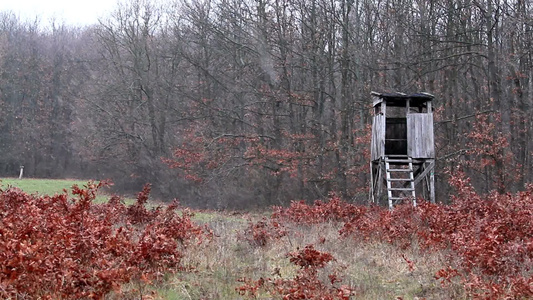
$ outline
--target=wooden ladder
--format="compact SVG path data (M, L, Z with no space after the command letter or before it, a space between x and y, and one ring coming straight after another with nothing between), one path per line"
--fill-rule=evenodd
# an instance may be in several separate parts
M412 197L413 205L416 206L416 200L413 167L413 163L411 157L405 156L394 156L390 155L385 157L386 175L389 208L392 209L394 204L401 200Z

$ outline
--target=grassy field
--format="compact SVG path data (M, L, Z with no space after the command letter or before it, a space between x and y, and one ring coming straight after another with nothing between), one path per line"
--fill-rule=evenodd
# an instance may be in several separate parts
M30 194L47 195L51 195L63 193L64 188L70 193L72 186L77 184L80 188L88 184L88 180L66 179L47 179L25 178L21 179L15 178L0 178L0 186L3 190L9 187L15 187L19 188L25 192ZM100 191L95 200L95 203L105 203L110 197L105 188ZM126 198L124 200L126 204L130 204L134 202L134 199Z
M192 267L194 271L178 273L162 283L147 286L144 292L155 291L156 299L251 299L238 294L235 288L243 284L238 281L244 277L256 280L261 279L293 279L297 274L299 268L290 263L286 254L311 244L315 245L317 250L331 253L335 259L319 274L322 281L327 283L329 274L338 273L343 280L341 284L349 285L355 289L355 295L351 299L466 299L458 282L443 289L433 275L442 265L447 263L445 253L423 253L415 249L399 251L397 247L384 243L358 243L352 239L339 237L340 224L330 223L309 226L294 224L288 227L288 234L279 240L273 241L264 246L253 245L242 239L242 235L248 224L245 219L256 219L254 215L223 215L213 212L211 221L206 222L213 231L214 237L211 242L193 246L186 251L184 261L185 266ZM260 291L256 299L282 299ZM416 267L410 268L405 259L412 261Z
M466 299L460 283L453 283L443 289L434 278L434 274L444 265L450 264L445 253L439 252L434 253L420 252L414 247L402 251L390 244L372 242L362 243L350 238L340 238L339 233L342 224L333 222L313 225L285 224L288 233L279 239L270 240L266 245L255 245L246 239L246 230L250 222L256 222L267 216L269 212L249 214L234 212L197 212L193 219L198 223L206 225L213 233L212 240L187 247L182 263L190 271L178 272L174 275L168 275L163 282L138 282L122 287L123 292L119 295L108 295L106 299L123 299L129 295L134 299L139 299L139 293L150 298L145 299L252 299L238 294L236 288L243 284L238 280L245 277L254 280L264 278L289 280L297 275L298 267L290 263L287 253L302 249L312 243L317 250L330 253L334 258L319 276L323 282L328 282L328 274L339 274L343 284L351 286L357 295L349 299ZM52 195L69 189L75 184L82 186L88 182L81 180L23 179L2 178L0 183L2 190L13 185L28 193L45 194ZM256 299L276 299L281 298L260 290ZM102 193L95 202L107 202L108 196Z

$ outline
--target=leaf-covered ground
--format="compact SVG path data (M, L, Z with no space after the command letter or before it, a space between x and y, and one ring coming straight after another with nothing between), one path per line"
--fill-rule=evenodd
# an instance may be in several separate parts
M332 193L328 199L310 204L300 201L293 202L290 207L276 207L267 212L255 213L199 211L194 214L175 203L164 207L147 209L149 186L139 193L135 204L126 207L118 197L113 197L106 203L94 203L94 198L102 184L88 183L85 188L74 187L71 192L51 196L29 195L16 188L2 189L0 196L0 288L2 298L32 299L36 298L157 299L527 299L533 296L533 185L521 193L478 195L463 176L458 176L451 181L457 192L450 205L438 205L422 202L416 208L408 204L400 205L391 211L386 208L348 204Z

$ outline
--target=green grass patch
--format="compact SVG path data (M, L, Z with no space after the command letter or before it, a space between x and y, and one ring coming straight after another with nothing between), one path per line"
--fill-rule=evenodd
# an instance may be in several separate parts
M46 195L52 196L56 194L61 194L65 188L68 192L71 197L71 189L73 185L77 185L82 188L88 184L89 180L67 179L47 179L25 178L21 179L15 178L0 178L0 188L5 189L9 187L16 187L29 194ZM94 203L106 203L110 197L105 188L99 191ZM129 205L135 202L135 199L128 198L124 198L125 205Z

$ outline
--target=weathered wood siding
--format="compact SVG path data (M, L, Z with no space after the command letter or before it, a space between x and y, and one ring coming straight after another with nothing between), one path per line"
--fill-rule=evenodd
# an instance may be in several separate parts
M371 153L371 157L372 161L376 160L383 156L385 152L385 116L380 114L373 117L372 132Z
M417 114L407 114L407 133L408 155L413 158L435 158L433 124L433 113L427 113Z

